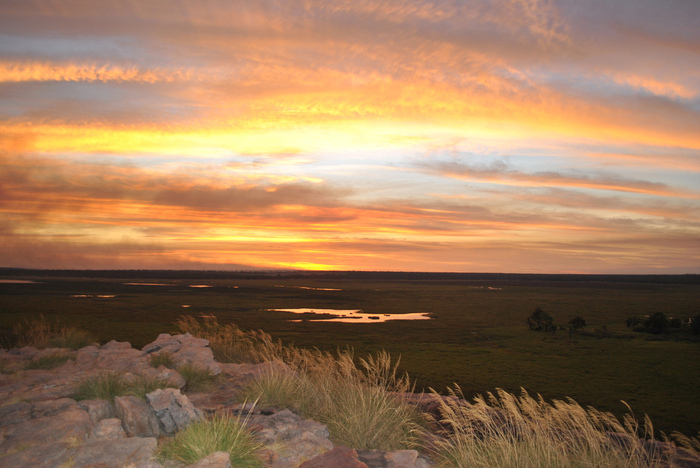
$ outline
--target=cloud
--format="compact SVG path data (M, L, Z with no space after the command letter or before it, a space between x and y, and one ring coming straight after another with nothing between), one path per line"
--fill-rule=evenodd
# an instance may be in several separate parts
M673 188L663 183L641 180L630 179L613 174L598 172L591 175L573 172L565 173L554 171L545 171L529 173L511 169L505 161L497 160L487 165L479 165L456 161L429 161L418 163L417 167L438 175L466 180L478 181L507 185L531 187L573 187L664 196L679 197L684 197L696 199L700 198L700 194Z

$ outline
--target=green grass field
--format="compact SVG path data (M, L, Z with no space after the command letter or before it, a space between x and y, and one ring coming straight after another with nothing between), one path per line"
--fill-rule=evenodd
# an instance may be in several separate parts
M571 397L581 404L620 415L626 410L619 400L627 401L639 418L648 413L657 428L668 433L677 430L694 437L700 430L700 342L671 336L658 340L647 334L630 332L625 325L626 318L662 312L678 318L700 314L700 285L659 281L654 283L634 282L536 280L532 278L487 278L457 279L444 277L412 279L385 276L364 278L359 274L346 277L319 275L260 278L198 279L141 280L168 286L135 286L123 284L140 280L111 278L37 278L38 284L0 284L0 339L10 345L12 326L28 317L42 314L48 319L86 329L103 342L114 339L139 347L155 339L158 333L178 331L173 322L181 315L216 315L222 324L234 322L243 329L261 329L286 343L329 350L352 347L358 356L384 349L396 357L401 356L401 366L416 382L418 390L431 387L441 392L456 382L467 396L501 389L517 393L521 387L546 399ZM302 316L281 312L268 312L263 309L300 308L360 309L371 314L432 313L436 318L429 321L390 321L385 323L351 324L309 321L289 322ZM594 336L574 335L571 339L567 331L546 334L529 331L525 318L538 306L551 314L558 325L564 325L577 314L586 319L588 332L605 324L613 337L599 339ZM209 284L210 288L192 288L190 284ZM300 287L340 289L336 291L304 289Z

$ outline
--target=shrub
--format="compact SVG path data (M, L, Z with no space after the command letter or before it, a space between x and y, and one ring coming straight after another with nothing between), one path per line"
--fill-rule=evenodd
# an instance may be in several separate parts
M698 314L690 319L690 327L693 334L696 335L700 334L700 314Z
M653 427L646 417L643 431L640 435L638 423L629 415L621 422L610 413L603 413L591 408L584 409L571 399L566 402L554 400L550 405L540 397L534 399L523 390L521 396L517 397L499 389L496 395L489 393L487 398L477 397L472 404L457 400L441 399L442 425L449 428L443 440L438 442L433 453L434 459L444 466L519 467L529 468L574 466L581 467L651 467L664 466L676 456L674 447L649 444L641 437L653 437ZM458 386L451 394L458 398L464 398Z
M148 377L140 375L137 375L126 381L126 394L136 396L145 401L147 394L157 389L162 389L164 388L175 387L167 380L155 377Z
M641 324L643 322L641 318L637 316L635 316L627 318L626 322L626 326L629 328L633 328L637 325Z
M658 312L653 314L644 321L644 326L650 333L657 334L663 333L669 325L669 320L665 314L661 312Z
M184 364L177 367L177 372L181 374L185 378L186 384L184 388L185 391L190 391L195 392L208 390L217 382L218 378L208 368L200 367L190 364Z
M260 444L256 442L253 436L245 426L246 421L226 414L218 414L211 418L193 423L164 444L158 452L158 457L162 460L176 460L189 465L213 453L221 451L229 453L232 466L249 467L259 467L263 466L261 459L257 456L256 451L260 448Z
M575 332L583 328L585 328L586 324L585 319L579 316L576 316L570 320L569 323L569 328L570 336Z
M25 365L25 369L42 369L46 370L53 369L60 366L70 359L75 359L70 353L63 351L58 351L53 353L44 355L33 359Z
M527 318L527 322L530 329L536 331L551 331L556 330L552 316L548 313L544 311L538 306L533 313Z

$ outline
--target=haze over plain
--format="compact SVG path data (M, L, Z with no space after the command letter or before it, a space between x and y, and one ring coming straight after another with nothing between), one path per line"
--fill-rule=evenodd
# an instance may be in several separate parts
M149 1L22 1L0 3L0 266L40 268L99 268L216 269L281 268L359 270L559 272L582 273L700 273L700 3L693 0L629 0L365 1L361 0Z

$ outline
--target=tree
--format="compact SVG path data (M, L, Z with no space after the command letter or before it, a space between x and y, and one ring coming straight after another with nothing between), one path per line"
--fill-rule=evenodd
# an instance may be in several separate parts
M691 332L695 335L699 335L700 333L700 314L698 314L690 319L690 324Z
M556 330L553 320L552 316L548 313L544 311L538 306L533 313L527 318L527 322L530 330L539 331L549 331Z
M669 320L665 314L661 312L658 312L653 314L645 320L644 325L647 330L651 333L655 334L659 334L665 331L669 324Z
M570 320L569 323L569 330L570 334L569 336L571 337L573 333L585 327L586 325L585 319L579 316L576 316Z
M637 325L641 323L642 323L642 319L637 316L635 316L627 318L626 323L627 327L629 328L633 328Z

